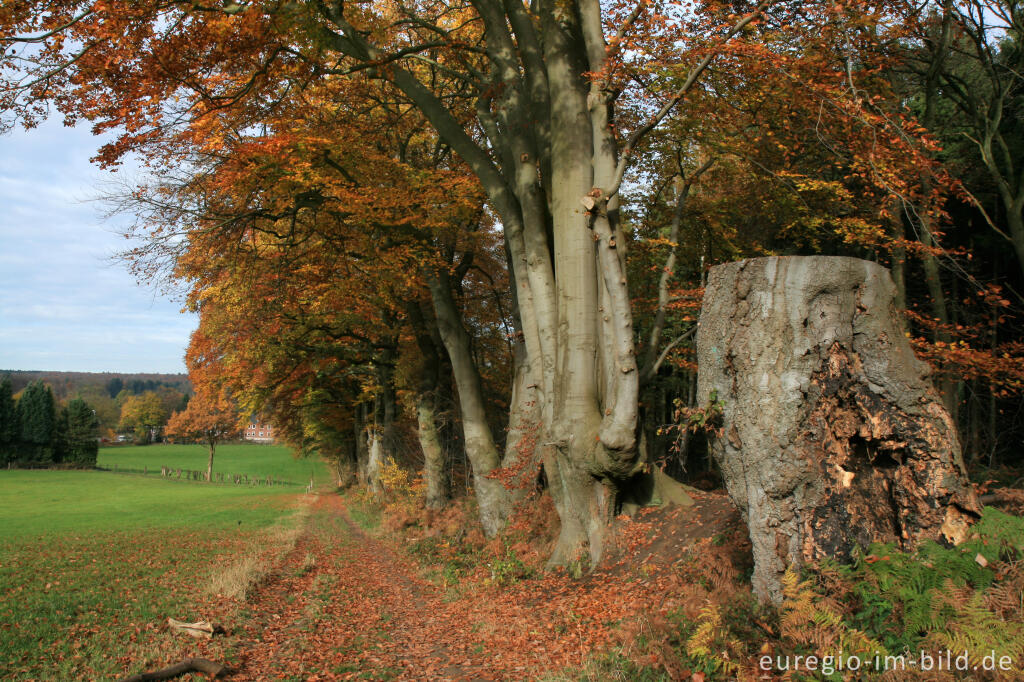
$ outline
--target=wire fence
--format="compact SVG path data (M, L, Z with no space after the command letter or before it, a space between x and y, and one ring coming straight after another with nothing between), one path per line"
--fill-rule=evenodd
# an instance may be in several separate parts
M167 466L155 467L151 469L147 466L141 469L114 465L110 467L96 467L97 470L115 473L150 475L159 475L163 478L196 482L207 482L207 472ZM252 486L250 487L265 486L269 487L280 486L309 487L307 483L302 483L276 478L272 476L258 476L246 474L235 474L220 472L213 472L213 479L208 482L223 484Z

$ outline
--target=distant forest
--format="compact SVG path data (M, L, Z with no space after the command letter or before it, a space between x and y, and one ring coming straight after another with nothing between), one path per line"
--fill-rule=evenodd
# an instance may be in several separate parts
M170 415L185 408L194 390L186 374L132 373L107 373L0 370L0 378L10 376L15 400L33 382L40 381L49 387L58 408L66 407L68 403L76 398L83 399L96 414L100 435L111 440L121 433L132 433L136 443L147 443L157 437Z
M121 391L125 390L134 395L163 388L169 388L191 395L192 389L187 374L136 373L35 371L0 370L0 376L9 375L12 380L13 389L16 394L33 381L40 380L49 385L58 400L66 400L87 389L94 389L98 386L102 387L111 398L116 398Z

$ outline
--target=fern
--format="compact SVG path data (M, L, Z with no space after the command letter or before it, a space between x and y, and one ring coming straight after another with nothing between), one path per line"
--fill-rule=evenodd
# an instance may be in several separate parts
M1005 656L1012 662L1014 672L1024 672L1021 666L1024 662L1024 624L1017 622L1007 622L994 613L987 604L983 593L953 589L951 585L948 593L934 592L934 598L940 610L946 607L955 615L944 627L930 634L925 643L939 649L956 653L967 652L973 665L977 665L984 656L993 655L997 660Z
M846 622L840 609L817 591L811 579L801 581L797 573L789 569L782 579L784 600L781 609L780 627L783 636L792 642L811 645L818 654L836 654L842 652L867 658L888 653L883 645L858 628L853 627Z
M815 647L818 652L841 646L848 652L865 651L877 643L891 651L918 650L922 647L962 652L979 657L995 652L996 656L1009 656L1018 667L1024 662L1024 520L987 507L968 541L957 547L947 548L933 542L922 544L915 553L900 552L893 545L875 544L859 555L851 567L825 561L812 578L801 581L795 574L787 574L783 581L785 601L781 621L783 637L795 644Z
M973 528L973 538L968 544L979 547L979 551L990 561L996 561L1002 559L1014 560L1024 556L1024 518L1011 515L992 507L986 507L983 511L982 517Z
M986 602L990 609L1004 619L1009 619L1016 615L1018 618L1024 611L1024 560L1020 560L1002 566L1002 576L999 582L986 591Z
M740 669L737 663L744 655L744 646L730 631L724 624L721 612L717 604L709 603L700 612L696 628L692 635L687 639L685 649L687 654L702 665L707 672L722 673L733 675Z

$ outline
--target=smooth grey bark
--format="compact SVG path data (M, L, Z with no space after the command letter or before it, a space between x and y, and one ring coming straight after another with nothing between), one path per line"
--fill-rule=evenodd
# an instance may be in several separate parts
M482 380L472 354L470 336L466 330L452 294L451 286L447 271L428 275L428 284L441 337L451 363L458 394L466 454L473 470L473 478L481 522L487 536L494 536L502 529L510 509L510 496L502 481L489 475L500 466L500 456L487 420Z
M525 346L520 340L513 343L513 376L505 452L502 459L502 467L514 474L511 483L511 491L515 499L521 498L536 477L539 464L538 432L540 427L536 391L536 385L531 383L532 374Z
M528 5L512 0L469 0L484 26L483 56L472 68L454 75L476 90L479 135L473 135L439 95L353 25L342 3L320 4L325 20L323 44L365 65L387 64L386 76L430 122L440 137L475 173L505 231L527 359L527 384L535 392L542 460L562 526L553 559L560 564L587 553L595 564L601 558L606 529L622 484L641 468L636 447L639 384L630 299L618 220L618 191L630 156L643 137L664 119L709 66L715 55L706 55L653 117L635 130L621 150L616 134L614 104L621 85L607 80L609 55L619 48L607 39L600 0L540 1ZM766 0L722 36L728 41L758 16L768 4ZM639 7L621 30L625 31L641 12ZM428 28L436 17L416 16ZM458 376L456 354L448 350Z
M369 486L368 466L369 458L369 443L367 435L367 415L368 407L366 403L362 403L355 406L355 415L353 427L353 437L355 444L356 468L356 476L359 483L364 486Z
M413 330L421 356L416 400L417 420L417 435L424 458L425 504L428 509L443 509L450 495L449 481L445 471L445 458L437 426L437 396L443 375L442 364L450 371L450 364L442 361L442 357L447 355L443 345L439 349L428 325L432 325L436 330L436 323L431 315L429 323L419 301L409 301L406 306L407 318Z
M926 538L960 541L980 510L966 474L955 427L928 378L930 368L914 356L894 305L895 287L886 269L865 260L836 257L775 257L741 261L711 268L702 310L698 343L700 405L720 405L722 435L712 442L712 451L723 473L730 496L745 515L754 547L754 592L762 599L781 601L780 577L787 568L828 556L848 559L854 547L881 540L907 548Z
M428 397L419 396L417 404L418 439L424 456L425 506L429 509L439 510L444 508L450 495L448 481L445 471L444 453L438 433L434 402Z
M375 428L370 428L366 434L368 455L366 469L366 474L367 484L370 490L373 494L378 495L382 493L382 488L380 480L381 472L385 459L382 433Z

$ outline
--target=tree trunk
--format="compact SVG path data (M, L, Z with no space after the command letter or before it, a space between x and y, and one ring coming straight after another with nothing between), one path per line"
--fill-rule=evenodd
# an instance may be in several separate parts
M193 672L206 674L212 679L220 678L228 674L228 668L221 664L202 658L187 658L180 662L156 671L140 673L122 679L121 682L155 682L172 679Z
M445 471L445 454L440 441L437 425L437 397L443 377L447 378L450 372L450 364L442 342L435 342L435 336L439 334L436 323L431 317L430 327L419 301L413 300L406 303L407 318L416 338L421 357L417 395L417 435L424 456L425 502L426 508L438 510L445 506L450 494L448 478Z
M780 579L786 568L825 557L849 559L854 547L881 540L909 549L925 538L959 542L980 510L965 471L955 427L928 378L929 368L913 355L894 305L895 287L885 268L864 260L835 257L757 258L712 268L702 310L698 346L700 404L721 406L721 435L711 444L731 497L745 515L753 544L755 593L764 600L781 601Z
M383 439L381 433L375 428L371 428L367 434L368 450L368 457L366 469L366 474L367 484L369 488L374 495L379 495L382 491L380 480L381 469L384 463L383 446Z
M484 29L489 84L477 103L477 118L487 143L483 146L435 93L402 65L389 64L388 77L434 125L439 135L475 172L505 232L530 376L527 384L534 391L545 469L564 528L555 556L567 557L589 545L592 560L600 557L605 529L619 484L638 470L636 442L638 380L627 278L621 249L625 244L617 219L618 186L621 179L613 107L618 85L592 74L604 74L609 51L599 1L589 0L567 4L475 3ZM459 389L465 426L480 425L466 444L472 465L486 531L492 532L503 523L510 497L504 487L486 475L499 461L485 422L466 420L467 408L478 409L470 391L473 381L458 346L457 329L450 324L445 338ZM380 59L386 54L348 22L341 4L324 5L327 17L339 31L331 35L333 47L364 63Z
M891 255L891 275L896 288L895 299L895 305L900 312L907 309L906 271L907 261L907 251L904 245L893 248ZM898 203L892 220L893 230L892 239L905 240L906 234L903 219L900 213L900 207Z
M369 442L366 431L367 415L367 403L362 403L355 406L355 411L353 429L353 436L355 444L356 472L356 478L362 486L369 486L368 466L369 460Z
M398 451L398 436L395 425L395 419L397 411L397 401L395 383L395 360L397 353L397 339L393 339L380 350L379 357L375 362L375 368L378 385L378 389L375 393L374 416L374 427L377 431L381 441L380 445L382 452L380 462L388 459L396 460Z
M215 450L215 440L211 439L208 441L209 449L208 467L207 469L206 478L207 482L212 481L212 472Z
M541 461L539 444L540 420L537 390L525 345L522 341L517 339L513 345L513 375L506 443L502 466L509 474L507 479L513 504L523 499L535 486Z
M354 483L359 477L358 466L358 446L357 441L362 439L358 438L349 442L347 438L337 453L336 466L336 486L341 489L346 489Z
M489 476L500 464L498 449L487 421L482 381L471 351L471 341L454 300L446 273L442 272L427 278L441 337L451 362L458 392L466 455L471 464L480 517L485 533L490 537L496 535L502 528L510 510L510 497L502 482Z
M444 453L439 439L435 416L435 410L433 402L429 397L421 395L417 405L418 437L424 457L424 476L426 485L425 504L428 509L442 510L447 502L449 495L449 487L444 468Z
M1024 196L1017 196L1008 201L1004 199L1007 213L1007 222L1012 239L1017 260L1022 272L1024 272L1024 212L1022 212L1022 204L1024 204Z

